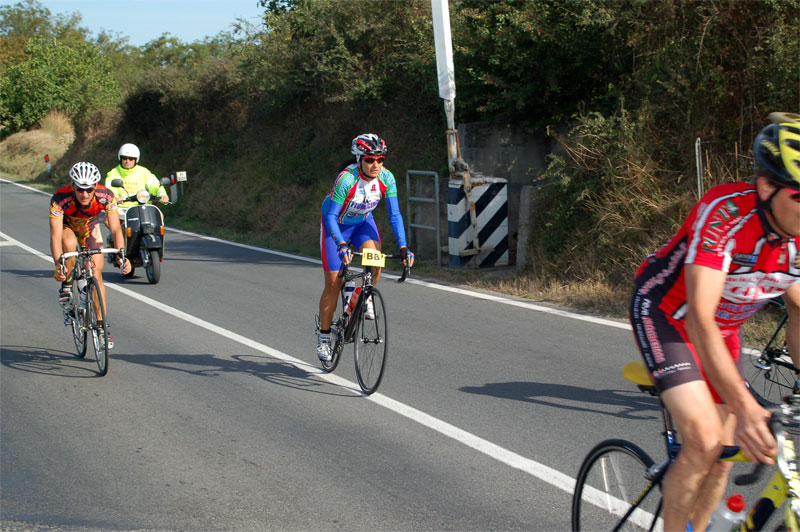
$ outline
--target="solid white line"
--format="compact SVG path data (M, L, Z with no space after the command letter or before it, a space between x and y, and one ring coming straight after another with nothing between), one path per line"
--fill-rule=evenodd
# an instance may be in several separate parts
M516 469L523 471L568 493L573 492L575 480L557 470L524 457L430 415L378 393L364 397L357 385L334 374L325 373L322 369L265 345L164 304L117 285L106 283L106 287L133 298L143 303L197 326L285 362L338 386L342 387L395 413L429 428ZM52 264L52 258L0 232L1 237L34 255Z
M521 301L497 295L490 294L413 279L407 279L406 282L434 289L527 309L533 311L546 313L576 320L589 322L621 329L632 330L630 324L626 322L579 314L559 309ZM168 231L250 250L275 255L295 260L317 264L321 264L321 260L272 250L255 246L237 243L192 232L167 227ZM0 182L17 185L32 191L47 194L41 191L0 178ZM400 276L387 273L382 273L383 278L396 279Z

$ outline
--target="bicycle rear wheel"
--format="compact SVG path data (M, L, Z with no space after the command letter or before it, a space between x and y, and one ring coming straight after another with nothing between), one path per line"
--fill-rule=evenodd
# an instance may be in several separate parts
M795 381L795 369L786 347L784 337L787 318L784 312L775 330L769 339L762 344L763 348L743 348L741 353L744 376L750 390L762 406L773 406L782 402L783 397L792 394Z
M597 445L587 456L580 468L572 501L572 531L602 530L646 531L651 529L660 512L661 502L660 483L657 490L647 477L648 469L653 463L652 459L636 445L623 440L607 440ZM623 518L636 501L640 501L638 507L622 522Z
M92 278L87 286L87 293L88 297L86 309L87 315L87 324L91 339L100 376L106 375L108 370L108 333L105 312L97 281Z
M367 298L363 301L358 315L352 319L358 319L357 329L354 335L354 354L356 375L360 386L363 392L368 395L374 393L380 384L385 370L388 348L388 326L383 299L378 290L373 288L370 293L374 314L373 319L367 319Z
M77 358L84 358L87 350L87 331L82 327L84 315L84 310L80 309L80 295L77 280L77 276L74 276L72 283L72 306L71 315L69 319L76 351Z

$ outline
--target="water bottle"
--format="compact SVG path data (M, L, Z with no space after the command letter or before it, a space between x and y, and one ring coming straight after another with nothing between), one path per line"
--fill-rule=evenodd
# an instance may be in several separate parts
M344 294L345 298L344 303L344 307L347 308L348 304L353 293L355 288L355 282L351 280L346 282L344 288Z
M726 502L724 499L719 505L712 516L706 531L709 532L729 532L739 527L746 517L744 497L738 493L729 497Z
M360 293L361 291L361 287L357 287L353 292L352 296L350 298L348 303L346 312L348 315L352 314Z
M82 310L86 307L87 295L86 284L87 286L86 280L82 278L77 280L76 284L78 288L79 294L79 306Z

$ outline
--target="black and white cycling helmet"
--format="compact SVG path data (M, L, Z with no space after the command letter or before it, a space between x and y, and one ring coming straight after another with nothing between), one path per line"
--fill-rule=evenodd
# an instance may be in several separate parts
M370 155L386 155L387 149L385 141L376 135L371 133L369 133L360 135L353 139L351 146L351 153L356 156L356 158L360 160L361 156Z
M764 128L756 138L753 149L756 173L766 172L769 178L783 186L795 189L800 189L800 115L791 113L771 113L769 117L772 123Z
M101 179L101 173L95 165L89 162L77 162L69 169L69 176L74 184L78 187L83 189L94 187Z
M121 147L118 153L118 160L121 160L122 156L134 158L136 163L138 163L140 156L140 151L138 147L134 144L130 143L124 143Z

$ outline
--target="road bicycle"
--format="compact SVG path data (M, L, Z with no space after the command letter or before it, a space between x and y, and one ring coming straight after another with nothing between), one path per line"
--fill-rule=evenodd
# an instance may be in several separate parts
M388 324L383 297L373 285L373 268L384 268L386 259L402 259L402 254L384 254L377 250L364 249L362 253L352 251L352 255L361 257L361 271L345 264L338 275L342 280L340 292L341 312L331 325L332 349L332 357L330 361L320 361L325 372L333 372L338 365L345 344L352 343L354 347L354 358L356 375L360 387L364 394L369 395L375 392L381 383L385 371L388 352ZM346 293L346 283L361 278L361 286L355 288L349 299ZM403 272L397 282L404 282L410 273L410 268L404 265ZM367 300L371 300L373 315L368 315ZM319 316L317 316L317 331L319 331Z
M603 441L590 451L580 467L572 500L572 530L638 531L663 529L660 513L662 508L661 483L671 463L675 460L681 449L672 419L662 402L661 406L667 455L666 460L657 464L641 448L629 441L617 439ZM800 413L800 395L789 395L783 403L770 408L773 413L770 427L778 443L777 468L769 483L765 485L758 499L749 509L743 530L761 530L775 509L784 504L785 530L797 531L800 512L800 475L797 470L794 440L786 435L787 430L796 435ZM659 397L643 361L628 363L623 369L623 375L643 392ZM759 463L751 473L735 476L734 483L741 486L756 483L768 466ZM734 446L725 446L718 460L740 462L748 462L748 458Z
M784 336L787 319L785 304L780 297L769 301L769 307L777 307L781 317L776 328L762 349L743 349L742 354L745 358L744 363L744 374L750 390L762 406L770 406L782 403L782 397L795 392L796 370L789 355Z
M100 376L106 375L108 370L108 324L98 282L94 275L91 257L97 254L115 254L122 257L123 250L111 248L88 250L86 246L82 246L80 251L68 252L61 255L59 264L64 271L66 267L65 263L68 258L75 257L75 264L72 276L71 302L63 309L64 315L64 324L71 328L72 334L78 358L85 357L87 350L87 339L91 340Z

